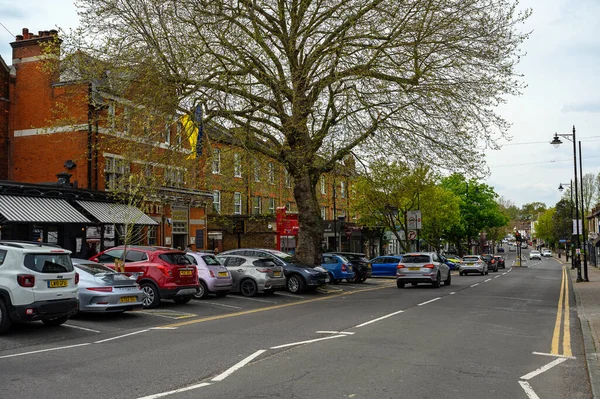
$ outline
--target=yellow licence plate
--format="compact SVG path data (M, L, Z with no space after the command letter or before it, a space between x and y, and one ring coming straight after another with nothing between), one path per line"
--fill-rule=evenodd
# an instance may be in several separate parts
M472 266L475 264L473 263L467 263L467 266Z
M227 277L228 273L226 272L218 272L218 276L225 277Z
M281 272L274 272L274 277L281 277Z
M180 276L190 276L192 275L192 271L190 270L180 270Z
M416 270L414 271L419 270L421 269L418 267L409 267L409 270Z
M120 302L123 303L135 302L137 301L137 297L135 296L125 296L120 298Z
M68 285L68 280L52 280L48 281L48 287L50 288L54 288L67 287Z

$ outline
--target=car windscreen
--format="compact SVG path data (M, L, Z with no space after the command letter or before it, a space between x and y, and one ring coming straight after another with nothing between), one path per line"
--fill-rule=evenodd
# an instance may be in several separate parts
M213 266L220 266L221 264L217 258L215 256L211 255L204 255L202 257L206 265Z
M426 263L430 262L430 257L427 255L405 255L402 260L403 263Z
M59 273L70 272L74 270L69 254L49 254L47 253L41 254L30 253L25 255L24 262L24 266L31 270L43 273Z
M192 265L193 263L187 258L185 253L171 252L173 253L164 253L160 255L159 256L160 259L168 263L176 265Z
M76 268L82 271L90 274L94 276L104 274L115 274L114 270L100 264L90 263L85 263L83 264L76 264ZM114 276L114 280L126 280L129 278L121 274L117 274Z

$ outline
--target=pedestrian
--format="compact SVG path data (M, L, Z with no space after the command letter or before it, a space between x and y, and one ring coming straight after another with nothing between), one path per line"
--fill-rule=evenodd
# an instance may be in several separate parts
M186 253L191 252L193 251L191 243L190 245L189 243L184 251Z

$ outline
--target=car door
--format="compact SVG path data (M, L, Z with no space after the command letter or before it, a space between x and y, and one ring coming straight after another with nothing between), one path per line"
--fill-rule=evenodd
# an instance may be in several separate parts
M445 281L447 279L450 272L449 266L444 263L437 253L433 253L432 255L432 259L436 264L438 267L440 271L441 279Z
M338 279L342 276L338 276L339 272L336 267L337 263L337 259L333 256L328 255L324 255L323 257L322 255L322 267L326 269L334 279Z
M233 290L238 292L239 288L239 284L241 277L244 273L244 270L242 266L245 260L244 258L237 256L227 256L219 259L224 261L224 265L228 270L232 277L233 283Z
M385 257L376 257L378 258L374 258L371 262L372 266L372 275L375 276L381 276L386 275L387 271L387 267L388 265L386 264L387 258Z
M128 249L125 258L125 272L129 274L130 273L138 272L144 275L148 274L148 257L146 253L142 251L132 249Z

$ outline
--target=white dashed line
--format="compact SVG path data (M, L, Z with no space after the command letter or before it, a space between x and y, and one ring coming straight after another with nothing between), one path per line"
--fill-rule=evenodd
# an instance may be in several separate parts
M507 272L503 272L505 273L502 273L502 275L506 275Z
M469 287L474 287L479 285L479 283L477 283L472 285Z
M428 301L418 304L417 306L422 306L424 305L438 300L442 298L441 297L437 297L437 298L432 299Z
M332 339L341 337L345 337L347 335L336 335L332 336L321 338L310 340L297 342L286 344L276 346L269 348L272 349L276 349L283 348L291 346L295 346L305 344L316 342L324 340Z
M263 353L267 351L265 350L259 350L254 353L241 361L227 370L211 380L214 381L221 381L223 380L230 375L247 364L255 358L262 354Z
M450 292L449 295L453 295L457 293L455 292Z
M502 276L498 275L493 278L498 278Z
M374 319L364 323L358 325L352 328L358 328L377 322L393 316L404 312L403 310L399 310L401 311L394 312L384 316Z
M492 280L492 278L490 278L486 280L483 282L488 282Z

